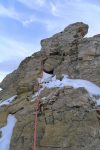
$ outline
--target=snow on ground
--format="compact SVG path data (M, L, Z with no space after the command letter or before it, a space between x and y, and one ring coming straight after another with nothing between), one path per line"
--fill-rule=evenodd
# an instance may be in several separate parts
M1 91L4 89L0 88L0 92Z
M44 89L45 88L55 88L55 87L59 88L63 88L65 86L71 86L76 89L82 87L86 89L90 96L100 95L100 87L99 87L93 83L89 81L80 79L70 79L69 80L68 75L63 75L63 79L62 80L58 80L55 78L57 77L50 74L46 74L48 73L43 72L43 77L40 79L38 79L39 83L42 84L43 88L42 88L31 97L33 97L32 101L34 101L37 95L38 96ZM100 99L98 99L97 101L96 99L96 104L99 105L100 105Z
M40 77L38 80L39 83L46 83L51 81L53 76L52 74L48 74L44 72L43 71L43 75L41 79Z
M100 95L100 87L99 87L93 83L89 81L85 80L77 79L70 79L69 80L68 75L63 75L63 79L62 80L58 80L57 81L56 76L51 75L44 72L43 75L42 79L40 79L40 83L42 83L43 87L43 88L39 93L39 95L41 91L45 88L56 88L54 87L63 88L65 86L72 86L74 88L78 88L82 87L85 88L90 95L90 96L99 95ZM96 100L97 105L100 105L100 99L98 100Z
M57 80L57 79L52 81L52 79L50 82L45 84L44 82L44 86L47 88L60 87L61 88L65 86L72 86L74 88L78 88L82 87L86 89L87 90L89 94L94 95L100 95L100 87L99 87L91 82L89 81L78 79L69 79L68 76L64 75L63 79L61 80L63 81Z
M43 88L40 88L39 91L32 95L32 101L31 99L32 102L36 100L36 97L40 95L40 93L44 90L44 86Z
M8 115L7 121L7 125L6 126L1 128L0 130L1 134L0 141L0 150L10 150L10 144L11 138L13 131L13 129L17 120L16 120L15 116L11 115Z
M2 100L1 104L0 102L0 107L4 105L8 105L18 96L16 95L14 96L13 96L10 98L6 100Z
M55 76L51 75L53 74L48 74L44 72L43 71L43 75L42 78L38 78L38 82L43 85L44 82L45 84L50 82L51 81L55 80ZM43 86L43 87L39 89L39 91L32 95L32 101L31 99L32 102L35 101L36 98L39 94L40 96L40 93L44 90L45 86Z

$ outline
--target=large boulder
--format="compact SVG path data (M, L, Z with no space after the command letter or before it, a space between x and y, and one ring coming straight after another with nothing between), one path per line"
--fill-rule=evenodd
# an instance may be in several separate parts
M48 59L47 58L44 65L44 69L48 71L52 71L53 70L58 66L63 63L64 59L65 59L64 56L66 56L70 55L70 63L72 60L72 59L76 59L77 51L77 49L76 49L79 42L87 33L88 31L88 25L85 24L81 22L77 22L79 23L72 24L65 28L64 31L61 32L54 35L50 38L42 40L41 43L41 51L44 52ZM66 65L68 65L67 62ZM71 57L74 57L72 58Z
M41 48L42 46L41 50L44 51L45 51L46 55L57 55L62 53L62 51L66 53L69 51L70 44L76 40L76 39L79 40L85 36L87 34L88 30L88 25L85 24L81 22L77 22L79 23L72 24L65 28L64 31L61 32L54 35L50 38L49 38L42 40L41 41Z

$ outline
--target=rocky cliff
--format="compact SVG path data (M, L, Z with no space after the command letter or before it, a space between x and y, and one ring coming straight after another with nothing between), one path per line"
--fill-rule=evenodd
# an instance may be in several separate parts
M4 99L8 98L14 95L18 95L17 96L16 100L12 102L10 106L2 106L0 109L0 127L5 126L8 114L13 114L16 116L17 120L16 126L15 126L10 146L10 150L32 150L33 146L33 132L34 128L35 108L35 101L30 101L34 98L31 97L37 92L38 88L38 83L37 78L41 77L41 70L47 73L56 75L58 80L62 80L62 74L66 74L72 79L81 79L88 80L100 86L100 34L89 38L84 37L88 31L88 25L81 22L77 22L79 23L72 24L65 28L62 32L58 33L47 39L41 40L41 50L29 57L22 61L17 70L16 70L10 74L0 83L0 87L3 89L0 93L0 98ZM75 89L69 86L61 88L55 88L45 89L41 92L40 97L40 102L45 98L45 103L42 112L38 114L38 119L39 123L38 126L37 149L40 150L45 150L49 149L62 150L98 150L100 149L100 114L99 107L95 105L95 103L89 93L83 88Z

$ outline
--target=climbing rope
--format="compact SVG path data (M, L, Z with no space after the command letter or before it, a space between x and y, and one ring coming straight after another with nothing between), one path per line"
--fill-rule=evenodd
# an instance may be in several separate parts
M37 131L38 123L38 119L39 105L39 101L40 103L39 98L39 93L41 80L40 82L38 85L38 94L36 98L36 107L35 120L34 133L34 141L33 150L36 150L37 144ZM44 68L44 63L47 58L47 57L43 59L42 60L42 55L41 58L41 78L42 80ZM46 116L44 111L44 116L45 126L45 128L47 123L46 122ZM48 106L48 103L47 104ZM47 106L46 107L47 109Z
M39 103L39 97L37 95L36 100L36 108L35 121L34 134L34 143L33 150L36 150L36 145L37 141L36 143L37 139L37 131L38 121L38 117Z
M33 150L36 150L37 144L36 146L37 142L37 132L38 122L38 118L39 104L39 96L40 84L38 86L38 94L36 98L36 107L35 120L34 133L34 141ZM41 79L43 76L43 62L41 58L41 63L42 61L41 66L41 77L42 75ZM42 56L41 57L42 59ZM41 84L41 81L40 82Z

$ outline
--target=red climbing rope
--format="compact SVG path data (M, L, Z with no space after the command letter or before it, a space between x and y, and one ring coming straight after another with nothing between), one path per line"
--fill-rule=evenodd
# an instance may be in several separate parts
M36 98L36 114L35 114L35 127L34 127L34 145L33 145L33 150L36 150L36 147L37 147L37 127L38 127L38 111L39 111L39 93L38 94ZM43 76L43 62L42 62L42 59L41 60L42 63L41 63L41 72L42 73L41 76ZM40 89L40 84L38 85L38 92L39 92L39 89ZM42 57L41 57L42 58Z
M38 120L38 116L39 104L39 97L37 95L36 100L36 108L35 121L34 134L34 145L33 150L36 150L36 146L37 136L37 132Z

